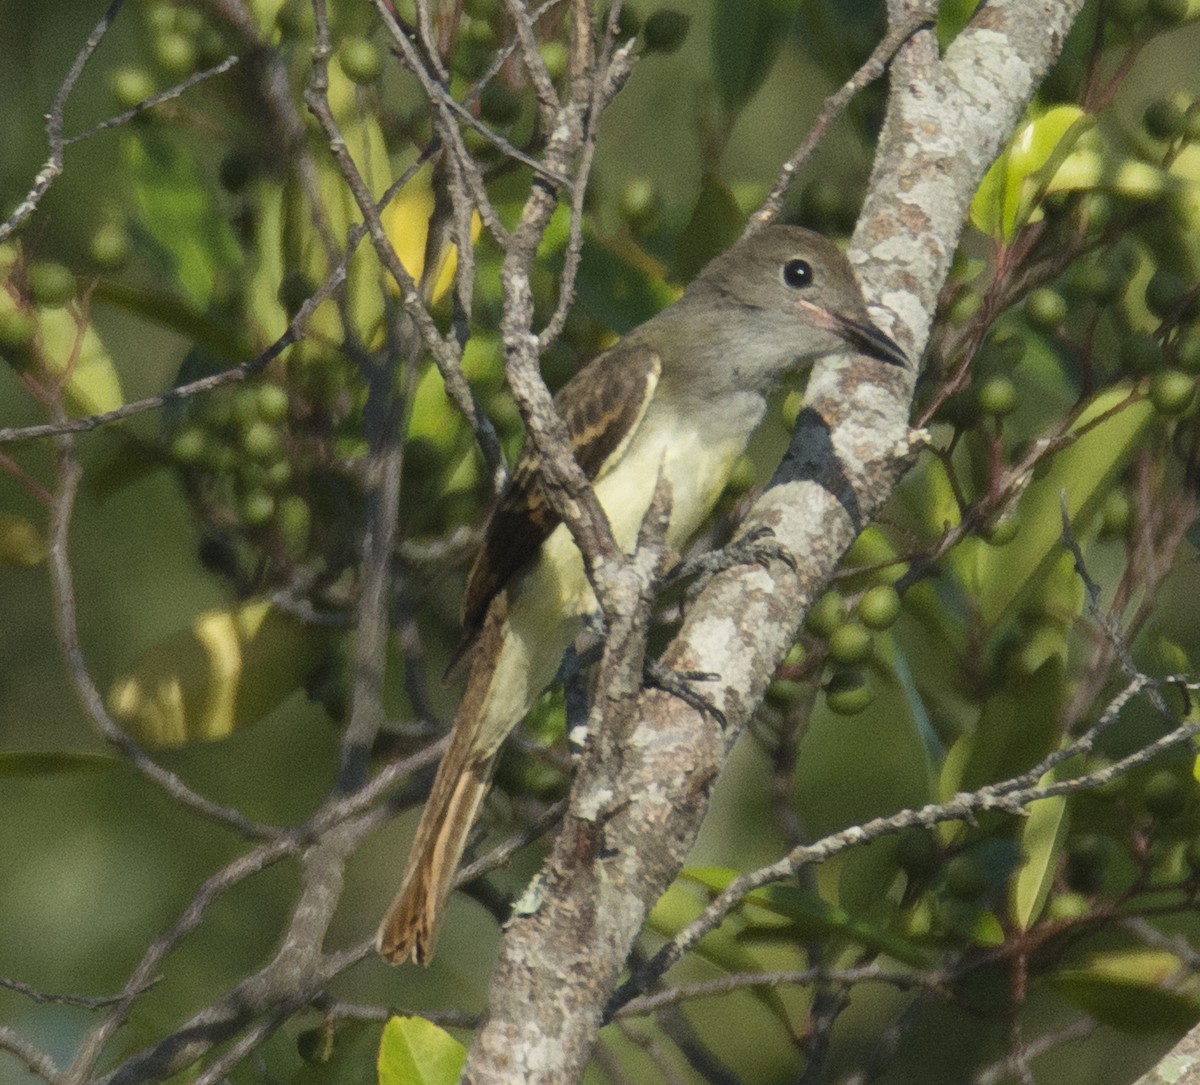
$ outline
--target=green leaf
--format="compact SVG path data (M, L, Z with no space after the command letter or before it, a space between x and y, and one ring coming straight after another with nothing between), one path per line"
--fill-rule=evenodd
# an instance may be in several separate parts
M623 334L653 316L674 298L671 290L664 284L662 277L624 257L621 253L599 241L587 237L583 246L582 259L576 282L576 293L579 300L596 319L616 334Z
M297 1043L306 1062L292 1079L292 1085L377 1085L378 1078L376 1066L379 1029L377 1024L357 1021L338 1022L331 1035L323 1037L319 1052L308 1051L302 1036Z
M970 215L975 226L990 236L1010 241L1020 227L1040 217L1040 212L1035 213L1036 203L1052 181L1062 163L1084 133L1094 126L1094 119L1075 106L1062 105L1054 107L1023 125L1014 135L1005 150L988 170L972 202Z
M681 281L691 281L712 258L729 248L739 237L745 222L745 217L730 190L720 179L707 172L702 181L700 191L690 219L680 236L676 249L675 276Z
M943 0L938 6L936 31L940 48L944 50L968 23L976 10L980 5L981 0Z
M976 596L979 614L984 623L992 627L1033 585L1034 576L1044 563L1060 553L1062 529L1060 499L1065 492L1068 515L1073 526L1086 519L1104 498L1117 475L1124 470L1148 426L1154 421L1154 409L1147 399L1126 402L1130 387L1120 384L1097 395L1072 429L1076 432L1120 405L1120 409L1095 425L1050 460L1044 474L1031 483L1018 503L1019 534L1012 544L1002 547L972 544L974 570L959 566Z
M793 6L781 0L715 0L711 31L713 78L715 88L723 106L731 112L737 113L746 105L765 79L783 43L793 16Z
M58 776L70 773L86 773L110 770L121 765L122 761L115 757L101 754L71 751L9 751L0 753L0 777L33 777Z
M956 742L944 770L944 794L971 790L1025 771L1040 761L1056 744L1061 733L1060 717L1065 688L1063 661L1054 657L1029 676L1023 676L986 700L976 729Z
M216 286L242 265L241 251L229 223L219 211L209 184L190 149L143 126L136 134L127 133L121 144L124 171L130 182L142 226L156 244L169 269L191 301L202 310L210 307Z
M466 1048L450 1034L424 1018L392 1016L385 1025L379 1047L377 1066L379 1085L451 1085L458 1082L466 1057Z
M1010 908L1012 917L1022 929L1028 929L1040 916L1053 885L1058 863L1069 828L1070 820L1066 796L1059 795L1032 803L1021 833L1021 843L1024 861L1012 885ZM1038 781L1041 786L1055 781L1056 774L1053 770Z
M81 325L69 309L40 309L38 319L42 355L47 368L53 375L63 380L63 392L73 415L85 415L113 410L124 403L119 374L102 340L91 323Z
M756 925L743 933L772 939L786 934L787 939L822 940L837 936L861 946L879 951L915 967L927 967L931 962L931 956L925 949L875 924L853 916L846 909L830 903L810 892L786 885L768 885L748 893L744 903L755 905L786 921L786 927ZM737 872L725 868L687 868L679 877L702 885L715 895L737 876Z
M1123 1032L1167 1032L1178 1035L1190 1029L1200 1017L1200 997L1192 990L1169 988L1167 984L1177 978L1180 968L1179 960L1167 951L1144 949L1095 954L1087 968L1065 970L1053 976L1053 984L1067 999L1104 1023Z

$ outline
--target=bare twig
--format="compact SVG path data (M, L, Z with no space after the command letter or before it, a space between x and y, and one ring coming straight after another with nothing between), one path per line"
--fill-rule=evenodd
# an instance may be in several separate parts
M0 1051L8 1052L24 1065L28 1072L52 1085L62 1085L65 1081L62 1072L50 1056L22 1037L8 1025L0 1024Z
M6 220L0 224L0 242L2 242L34 212L46 193L62 171L66 143L62 134L66 104L91 57L115 21L124 0L112 0L76 57L65 78L58 88L46 119L46 131L50 155L36 177L30 190Z
M734 879L725 889L718 893L698 917L686 926L615 994L608 1011L613 1013L635 994L645 990L703 936L720 925L752 889L794 876L799 869L901 829L917 826L927 827L946 821L969 821L985 810L1001 810L1018 815L1025 813L1028 805L1037 800L1100 787L1200 733L1200 722L1181 724L1135 752L1102 768L1043 785L1037 783L1046 773L1069 758L1090 750L1097 735L1114 722L1127 700L1148 687L1169 685L1199 688L1178 678L1153 679L1140 674L1113 700L1097 725L1075 742L1050 754L1029 772L969 793L960 793L951 800L874 819L791 850L785 858Z
M55 603L55 614L58 637L76 693L88 717L104 739L119 750L141 774L164 790L183 806L250 839L268 839L277 835L279 829L254 822L235 809L222 806L195 792L176 775L156 763L111 716L87 666L79 640L73 577L69 560L68 538L75 497L82 470L75 455L71 436L62 436L59 449L59 483L51 513L48 560Z
M796 177L816 149L829 127L862 90L884 74L888 64L899 49L916 31L936 19L936 4L929 4L926 10L914 10L905 21L889 27L884 37L850 79L826 99L801 143L781 168L780 173L761 206L751 215L742 236L750 236L775 220L781 212L784 201Z

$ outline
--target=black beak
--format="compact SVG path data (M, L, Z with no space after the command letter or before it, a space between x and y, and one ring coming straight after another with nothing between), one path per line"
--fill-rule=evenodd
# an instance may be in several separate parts
M910 364L908 357L895 341L868 321L861 321L839 314L834 314L834 329L849 345L862 354L876 359L882 362L906 369Z

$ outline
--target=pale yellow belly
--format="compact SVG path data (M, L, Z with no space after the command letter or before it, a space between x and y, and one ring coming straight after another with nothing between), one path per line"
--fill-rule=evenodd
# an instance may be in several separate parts
M581 616L595 610L596 603L578 551L565 525L559 525L543 544L537 561L509 587L509 628L484 712L483 731L495 735L496 746L554 678L563 653L580 631ZM741 439L713 440L710 435L671 433L666 426L645 426L621 462L596 483L595 489L622 549L632 552L661 471L671 486L671 508L666 542L678 550L695 534L719 497L734 463L745 445Z

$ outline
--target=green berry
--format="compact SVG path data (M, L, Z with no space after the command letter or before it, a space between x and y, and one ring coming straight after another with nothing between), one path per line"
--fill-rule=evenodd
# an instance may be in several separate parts
M110 88L119 108L123 110L132 108L153 95L156 89L155 84L149 72L139 67L123 67L114 71L110 77Z
M289 271L284 274L279 290L279 301L283 306L289 318L294 317L304 303L315 291L315 285L302 273L294 271Z
M1075 273L1076 280L1080 289L1098 304L1106 305L1118 300L1125 290L1126 280L1122 267L1114 260L1100 258L1087 261L1078 266Z
M1149 10L1152 17L1160 24L1166 27L1178 26L1187 18L1189 7L1189 0L1149 0Z
M1053 332L1062 325L1068 314L1068 307L1063 295L1051 287L1041 287L1031 292L1026 300L1024 308L1025 315L1030 325L1040 331Z
M264 421L255 421L243 431L241 442L242 447L248 456L260 461L272 460L278 458L282 451L281 435L277 429Z
M340 44L338 50L338 58L343 71L352 82L361 85L369 84L378 80L382 72L382 58L378 47L367 38L351 36L344 39Z
M181 430L173 439L170 446L170 454L177 462L187 466L195 465L203 459L205 451L206 440L204 431L196 426L190 426Z
M1127 27L1133 26L1147 14L1148 0L1109 0L1107 10L1110 17L1115 21Z
M656 10L646 21L643 30L643 35L647 51L669 54L678 50L685 41L690 27L691 19L688 14L669 8Z
M1192 286L1186 279L1172 271L1160 268L1153 275L1146 286L1145 301L1150 311L1161 319L1171 317L1190 293ZM1193 316L1197 306L1193 303L1185 309L1184 317L1189 319Z
M625 186L620 196L619 209L621 216L635 232L641 234L650 232L657 222L661 206L661 199L653 182L646 178L633 178Z
M35 304L49 308L61 307L74 298L76 290L75 276L63 265L49 261L32 264L27 271L27 283L31 299Z
M987 544L996 548L1005 546L1014 539L1019 529L1019 519L1014 513L1002 516L984 531L982 537Z
M1122 489L1114 489L1106 497L1102 506L1100 533L1103 537L1113 538L1124 537L1128 533L1133 517L1132 504L1126 491Z
M1046 916L1052 921L1061 922L1081 919L1087 916L1091 911L1091 905L1087 898L1078 892L1063 892L1054 894L1047 903Z
M896 862L911 877L927 878L935 872L940 860L938 844L934 835L926 829L911 827L902 832L898 838Z
M1149 395L1152 404L1159 413L1168 416L1174 416L1182 414L1189 408L1194 398L1196 381L1194 376L1175 369L1166 369L1156 374L1151 380Z
M1012 380L1004 376L994 376L986 379L980 387L978 393L979 408L984 414L996 418L1001 418L1011 413L1017 407L1017 397L1016 388Z
M239 504L239 511L242 522L249 527L260 527L271 519L275 511L275 499L266 490L252 489L244 493Z
M544 43L538 48L543 61L552 80L558 81L566 74L568 61L568 51L565 43L554 41Z
M1174 347L1174 362L1177 367L1189 373L1195 373L1200 372L1200 333L1193 331L1179 340Z
M1159 141L1170 142L1180 138L1184 133L1186 126L1184 113L1169 98L1160 98L1150 103L1143 114L1143 127L1151 138Z
M230 410L231 414L231 420L244 430L250 427L259 421L259 398L257 388L242 383L232 394Z
M781 711L786 711L803 702L807 695L808 688L807 684L786 679L776 679L768 685L764 698L765 703Z
M118 271L127 263L131 249L130 236L120 224L110 222L101 225L93 234L89 243L89 254L93 262L99 267L107 271Z
M1200 102L1193 102L1185 112L1183 137L1189 142L1200 142Z
M242 191L254 176L257 170L257 159L248 151L241 148L234 148L223 157L218 168L218 178L221 186L231 193L236 194Z
M0 352L10 357L24 354L31 347L37 328L36 321L32 314L23 309L7 309L0 312Z
M861 663L870 657L873 646L873 639L871 633L864 625L852 621L841 624L833 630L828 640L829 654L836 662L846 664Z
M839 667L832 673L825 686L826 701L830 710L840 715L854 715L860 713L868 707L873 699L873 694L864 672L856 667Z
M839 592L831 590L822 595L811 607L805 620L805 627L816 636L826 639L842 624L845 618L845 604Z
M262 469L261 478L262 483L268 490L277 491L283 488L292 480L292 467L287 459L280 458L272 461Z
M263 383L255 388L256 408L258 416L268 423L281 424L287 417L290 405L289 396L287 390L279 385L271 383Z
M197 55L195 41L184 34L176 32L168 32L155 37L152 42L152 50L155 61L161 70L168 76L175 79L183 78L196 70Z
M276 13L276 24L283 38L296 41L312 39L315 29L315 21L310 0L287 0Z
M857 611L859 619L868 629L880 631L890 628L898 619L901 608L901 599L895 588L890 585L885 584L873 587L864 594L858 605Z
M988 885L986 873L974 860L964 855L957 855L946 864L945 873L946 887L949 893L960 900L973 901L982 896Z

